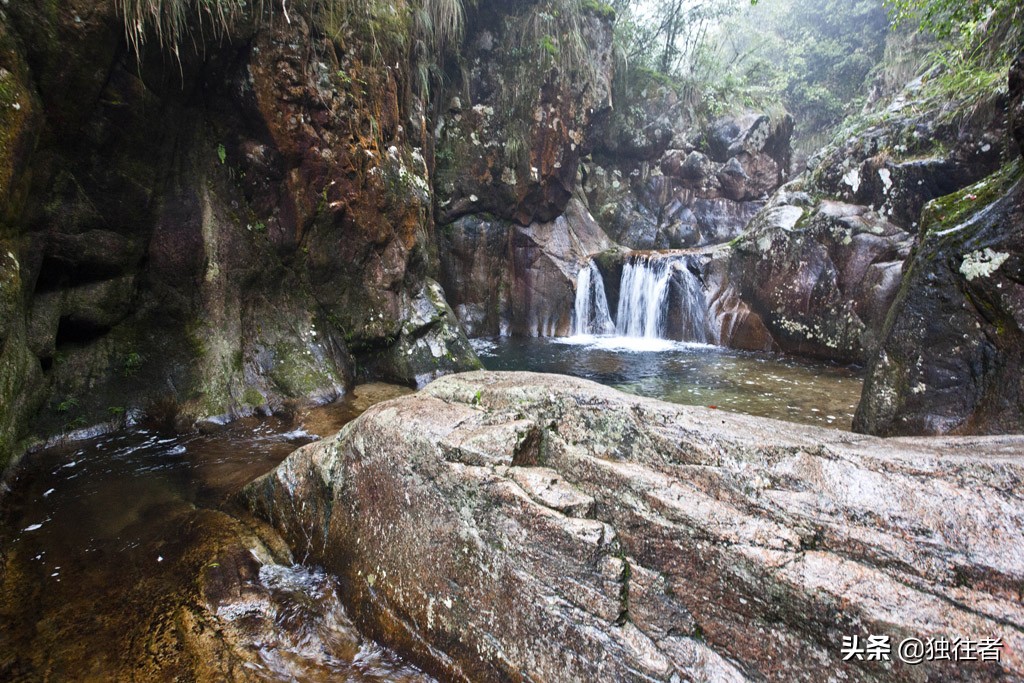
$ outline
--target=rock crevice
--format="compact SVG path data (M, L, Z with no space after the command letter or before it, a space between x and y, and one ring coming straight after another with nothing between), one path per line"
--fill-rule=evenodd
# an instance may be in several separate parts
M952 675L954 669L940 662L916 667L840 662L841 635L1001 637L1006 645L1000 665L957 666L956 676L974 681L1023 671L1015 653L1024 645L1024 614L1016 597L1024 574L1024 530L1019 437L948 440L879 440L631 397L588 382L550 375L477 373L440 379L419 394L375 407L333 439L305 447L245 491L248 504L277 527L292 545L339 576L345 599L367 631L409 652L435 673L458 680L599 679L821 680L822 671L851 681ZM529 465L515 464L516 452L539 428L541 435Z

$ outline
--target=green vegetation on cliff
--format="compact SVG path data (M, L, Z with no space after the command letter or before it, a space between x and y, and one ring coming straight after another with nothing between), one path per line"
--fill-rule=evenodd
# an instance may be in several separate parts
M616 29L620 60L618 99L640 98L652 86L672 88L695 123L742 109L793 112L797 122L797 144L807 149L827 138L821 133L864 105L866 78L882 57L888 22L881 0L826 0L776 0L749 3L745 0L713 0L651 4L634 0L618 0L613 4L620 14Z

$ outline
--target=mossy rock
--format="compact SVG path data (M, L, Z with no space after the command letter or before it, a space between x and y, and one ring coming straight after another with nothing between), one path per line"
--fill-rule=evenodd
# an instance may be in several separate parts
M934 232L939 232L959 226L976 213L981 208L988 206L1006 194L1013 184L1024 175L1024 162L1017 157L994 174L960 191L933 200L926 205L922 214L921 227L922 236Z
M1024 179L1018 161L979 185L931 204L920 240L907 264L901 287L886 321L878 355L871 364L854 423L855 430L878 435L994 434L1019 432L1024 419L1024 324L1017 296L1024 267Z

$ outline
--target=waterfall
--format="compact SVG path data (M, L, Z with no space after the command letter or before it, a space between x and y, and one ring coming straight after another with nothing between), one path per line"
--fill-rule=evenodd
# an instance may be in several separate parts
M578 277L575 302L573 331L573 335L606 334L611 333L614 329L609 310L602 277L594 261L590 260L586 266L580 270Z
M615 332L620 336L654 339L664 338L664 321L667 313L665 303L673 271L669 259L658 259L652 263L651 259L642 257L625 264L623 268Z
M667 339L703 343L709 343L707 307L701 282L690 266L691 255L671 253L667 254L636 254L629 257L622 270L617 310L614 323L610 315L601 274L592 260L578 274L573 331L574 335L611 334L621 337L652 339Z
M706 344L711 341L710 337L708 319L708 304L706 300L701 280L689 269L689 261L681 261L676 267L682 276L677 280L681 285L679 295L680 300L679 304L680 316L678 333L682 340Z

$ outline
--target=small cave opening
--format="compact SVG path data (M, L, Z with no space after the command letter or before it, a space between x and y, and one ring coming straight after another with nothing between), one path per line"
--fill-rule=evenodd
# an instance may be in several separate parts
M60 318L55 341L56 348L59 349L71 346L83 346L93 342L109 332L109 327L97 324L92 321L74 316L65 316Z
M72 262L67 259L53 256L46 256L41 263L35 286L35 293L46 293L70 288L119 276L126 271L125 267L106 264L94 263Z

